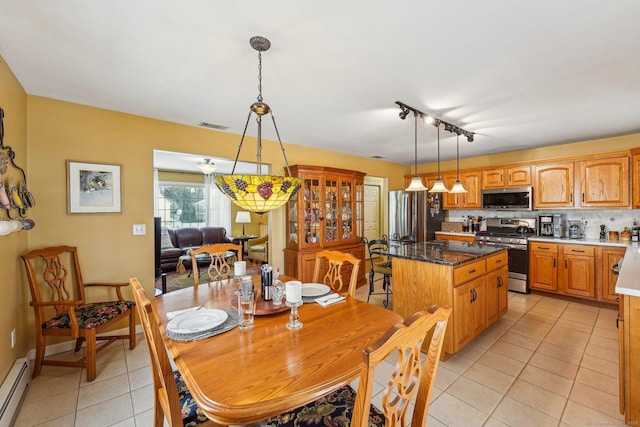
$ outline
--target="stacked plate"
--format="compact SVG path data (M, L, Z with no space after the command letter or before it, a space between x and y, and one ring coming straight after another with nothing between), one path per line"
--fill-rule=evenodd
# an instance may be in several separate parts
M331 288L325 284L317 283L302 283L302 296L303 302L314 302L316 299L331 293Z
M239 324L240 318L239 314L233 310L207 309L199 309L187 311L178 315L168 322L166 332L168 337L175 340L184 341L189 341L207 338L227 331L232 329Z

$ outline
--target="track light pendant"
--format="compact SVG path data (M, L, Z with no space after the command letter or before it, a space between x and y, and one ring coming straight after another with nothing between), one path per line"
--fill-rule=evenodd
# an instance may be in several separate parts
M456 158L457 170L457 178L452 188L449 192L453 194L467 193L467 191L464 187L460 180L459 154L459 134L457 134L457 154Z
M438 193L449 192L449 189L445 185L441 176L440 169L440 123L436 123L437 131L437 160L438 176L434 183L433 187L428 191L434 193Z
M407 187L405 191L413 191L411 192L420 191L426 191L427 189L423 184L421 179L418 175L417 168L417 124L418 114L414 112L414 145L415 149L414 158L414 175L411 181L409 186Z

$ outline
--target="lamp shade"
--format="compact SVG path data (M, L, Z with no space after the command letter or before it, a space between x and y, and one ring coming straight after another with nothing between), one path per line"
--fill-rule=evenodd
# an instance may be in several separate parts
M252 223L250 213L249 211L238 211L236 215L235 222L238 223Z
M411 180L410 185L404 190L407 191L426 191L428 188L424 186L420 177L418 176L414 176Z
M449 193L454 194L466 193L468 192L464 187L460 180L456 180Z
M435 180L433 187L428 192L437 193L449 192L449 191L446 187L442 179L443 178L439 178Z
M245 210L261 214L275 209L286 203L291 196L293 198L302 185L302 179L297 177L283 176L251 175L221 175L216 177L216 186L235 204Z

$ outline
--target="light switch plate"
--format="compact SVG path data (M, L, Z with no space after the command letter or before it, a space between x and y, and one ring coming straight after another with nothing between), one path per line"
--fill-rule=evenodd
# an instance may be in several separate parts
M146 233L146 225L144 224L134 224L133 227L133 235L145 235Z

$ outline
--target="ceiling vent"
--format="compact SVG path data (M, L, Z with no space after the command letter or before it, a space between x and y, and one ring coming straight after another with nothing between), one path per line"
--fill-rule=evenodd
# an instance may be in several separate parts
M204 127L217 130L221 130L224 131L228 129L228 126L219 125L205 122L200 122L198 126Z

